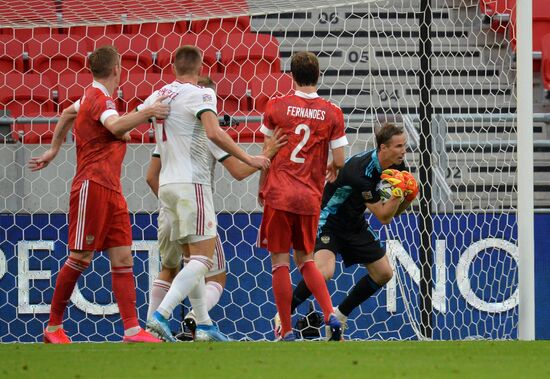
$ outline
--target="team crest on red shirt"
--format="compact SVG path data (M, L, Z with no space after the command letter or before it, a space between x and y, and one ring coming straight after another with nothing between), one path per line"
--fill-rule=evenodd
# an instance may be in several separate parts
M209 94L203 94L202 99L203 97L203 102L205 103L210 102L214 101L213 100L212 96Z
M94 240L95 237L92 235L87 235L86 238L86 243L88 244L92 244Z
M106 108L108 109L112 109L116 110L116 106L114 102L115 101L113 101L109 99L110 100L106 100Z

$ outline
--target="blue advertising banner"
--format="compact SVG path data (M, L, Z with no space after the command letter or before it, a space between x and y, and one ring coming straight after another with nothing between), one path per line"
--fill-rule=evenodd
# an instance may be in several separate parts
M434 339L517 338L518 271L517 262L519 255L515 214L468 214L434 215L433 246L434 265L433 269ZM0 218L0 341L5 342L39 342L48 316L56 276L67 255L67 216L63 214L42 214L24 215L2 214ZM220 235L228 264L227 286L219 304L212 309L211 315L222 330L234 339L273 339L271 319L276 311L271 290L271 268L268 252L254 248L261 214L220 214L218 218ZM352 313L348 323L347 338L417 339L420 270L418 254L419 238L416 215L407 213L385 230L373 222L373 229L379 230L394 265L396 274L383 290ZM65 327L73 341L117 341L121 339L122 327L112 293L109 263L105 253L98 253L92 265L79 281L65 316ZM136 278L138 314L141 322L145 322L150 284L159 269L158 247L156 243L156 215L137 214L132 217L135 256L134 271ZM536 324L536 339L550 339L550 242L545 238L550 228L550 215L540 214L535 216ZM335 306L341 301L354 283L367 273L363 267L344 268L339 264L334 279L328 283ZM183 308L177 308L172 326L174 330L179 329ZM295 286L301 278L298 271L293 269L292 279ZM309 307L308 302L297 309L300 314L306 313Z

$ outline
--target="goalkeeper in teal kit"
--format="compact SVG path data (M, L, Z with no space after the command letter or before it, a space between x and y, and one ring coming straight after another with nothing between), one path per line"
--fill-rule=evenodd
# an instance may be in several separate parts
M391 124L386 124L376 132L377 148L370 151L363 152L349 158L332 183L327 183L324 190L315 249L315 262L327 281L333 277L336 263L336 254L340 254L346 267L356 264L363 264L367 269L368 273L356 283L347 296L334 310L343 326L352 311L374 294L392 278L393 271L383 245L380 241L377 233L373 231L365 219L364 214L367 208L383 224L389 224L394 217L404 211L418 194L418 186L413 176L405 170L404 160L407 146L407 137L402 127ZM293 293L292 312L312 294L303 281L298 284ZM386 199L379 184L386 184L389 188L389 193ZM279 324L278 313L275 317L275 333L278 334Z

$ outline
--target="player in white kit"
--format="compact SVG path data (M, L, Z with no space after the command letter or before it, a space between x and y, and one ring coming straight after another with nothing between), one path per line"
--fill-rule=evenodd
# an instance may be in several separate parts
M212 268L216 239L216 218L213 205L211 183L212 172L209 163L209 150L207 144L208 139L241 161L255 168L262 169L269 167L270 160L262 155L253 157L237 146L230 136L220 128L217 117L215 91L197 85L202 63L201 52L194 46L184 46L177 49L174 55L174 67L176 74L176 80L152 94L145 102L146 106L160 96L168 96L171 112L162 125L155 123L157 147L162 160L162 166L159 179L159 199L166 216L171 224L170 241L177 241L182 247L184 255L188 255L190 260L175 278L168 292L159 306L147 322L147 326L165 340L175 342L169 327L168 321L174 309L185 297L189 297L197 320L195 340L228 340L212 322L206 309L204 275Z
M171 227L170 221L161 206L158 217L158 233L159 249L161 260L161 270L158 276L154 281L150 295L148 313L148 319L155 312L167 293L174 278L180 269L182 260L182 252L178 243L170 241ZM218 302L224 289L226 280L226 261L221 241L218 235L213 260L213 266L205 276L206 284L206 305L209 312ZM208 140L208 147L210 151L210 165L212 169L212 188L214 188L214 170L217 162L221 163L234 179L241 181L254 173L258 170L243 163ZM146 178L148 184L158 198L159 176L162 165L160 155L156 148L152 155ZM265 141L263 154L270 159L276 154L280 147L286 144L286 137L277 129L273 137ZM183 320L193 335L196 328L196 319L193 309L187 315ZM189 262L189 257L183 257L185 263ZM202 79L198 84L203 84Z

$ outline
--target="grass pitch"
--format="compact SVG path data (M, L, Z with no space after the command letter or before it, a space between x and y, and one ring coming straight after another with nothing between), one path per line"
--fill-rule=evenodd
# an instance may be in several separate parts
M197 343L151 344L128 345L120 343L80 344L61 346L38 344L0 344L0 378L73 378L77 379L142 378L260 378L264 379L323 378L367 378L371 379L388 378L489 378L494 379L515 378L550 378L550 341L521 342L516 341L420 342L365 342L336 343L314 342L279 343L265 342Z

